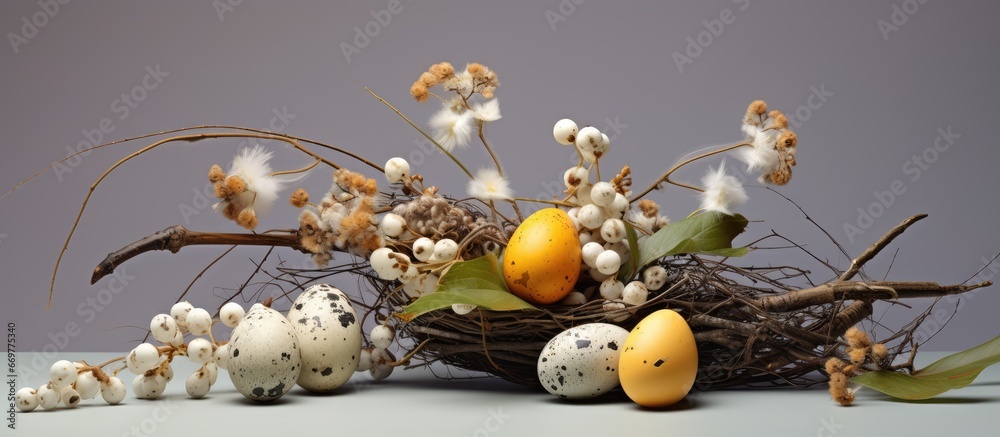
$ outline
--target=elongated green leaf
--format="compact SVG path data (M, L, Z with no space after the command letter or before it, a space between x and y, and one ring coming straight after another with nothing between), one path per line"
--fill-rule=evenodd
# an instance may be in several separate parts
M866 373L855 377L850 380L894 397L911 400L926 399L949 390L961 388L971 384L985 368L1000 362L1000 335L983 344L962 352L947 356L909 375L903 373L883 371Z
M667 256L685 253L699 253L733 257L745 255L747 251L747 247L733 248L732 243L733 239L744 231L748 223L747 219L741 215L729 215L714 211L710 211L692 216L670 224L647 238L640 245L639 261L636 270L657 259Z
M1000 335L987 342L965 351L950 355L935 362L915 372L914 376L925 378L951 378L979 370L1000 362Z
M639 248L638 236L633 226L629 222L624 222L626 233L627 241L629 245L629 259L626 259L622 267L619 272L618 280L624 282L632 278L638 270L640 253Z
M851 381L881 392L896 398L908 400L921 400L930 398L950 390L964 387L972 383L982 370L982 369L954 378L923 378L892 371L879 371L869 372L853 377Z
M399 317L409 320L432 311L449 307L454 304L468 304L495 311L529 310L537 309L527 302L510 293L501 275L497 258L492 254L472 260L455 263L440 280L436 292L419 298L405 308L405 312Z

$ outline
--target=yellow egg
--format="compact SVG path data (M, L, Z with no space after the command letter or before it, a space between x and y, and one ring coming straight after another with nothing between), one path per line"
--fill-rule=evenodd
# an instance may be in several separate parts
M698 351L693 333L683 317L674 311L665 309L654 312L638 323L625 340L619 363L619 376L621 385L628 397L641 406L653 408L669 406L683 399L694 385L698 368Z
M524 220L516 229L506 247L503 260L503 270L506 283L511 292L524 300L537 304L551 304L559 301L572 291L580 274L582 254L578 233L571 219L566 212L555 208L547 208L536 212Z

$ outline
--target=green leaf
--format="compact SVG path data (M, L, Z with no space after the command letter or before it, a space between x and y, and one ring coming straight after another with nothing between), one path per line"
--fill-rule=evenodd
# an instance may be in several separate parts
M449 307L454 304L467 304L494 311L531 310L538 309L527 302L510 293L500 272L498 260L495 255L490 254L478 258L453 264L440 280L436 292L419 298L405 308L404 313L398 316L407 321L432 311Z
M961 377L952 379L922 378L902 373L891 371L872 371L853 377L851 381L881 392L896 398L908 400L921 400L930 398L950 390L964 387L970 384L979 375L980 371L973 372Z
M640 247L639 261L636 270L656 260L667 256L685 253L698 253L731 257L744 256L748 251L747 247L732 248L732 240L744 231L749 222L743 215L729 215L714 211L710 211L692 216L666 226L644 240Z
M624 222L627 240L629 247L629 259L626 259L624 264L619 272L618 280L624 282L632 278L638 270L639 260L640 255L638 237L634 227L629 222Z
M909 375L902 373L886 371L870 372L851 378L852 381L897 398L912 400L927 399L949 390L962 388L971 384L985 368L1000 362L1000 335L987 342L974 348L945 357Z

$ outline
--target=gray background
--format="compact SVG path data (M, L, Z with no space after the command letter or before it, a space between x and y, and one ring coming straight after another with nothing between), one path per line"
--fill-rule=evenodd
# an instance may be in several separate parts
M462 174L441 156L420 154L417 134L362 89L368 85L422 124L438 107L410 99L407 88L423 69L436 61L483 62L497 71L502 84L497 92L504 116L488 133L521 195L542 195L569 163L569 151L551 140L551 124L564 116L605 130L609 119L628 126L615 137L607 169L630 163L640 189L683 154L701 147L739 140L739 121L748 102L759 97L790 114L799 109L800 160L791 184L778 190L798 202L854 255L909 214L931 214L869 267L872 276L883 276L898 247L890 279L962 282L984 267L1000 248L996 224L998 86L996 3L987 2L926 2L885 39L878 26L904 1L844 2L711 1L697 2L584 2L552 27L546 13L559 13L560 2L462 2L402 1L402 10L348 61L341 49L389 2L269 2L246 0L220 16L210 2L72 2L63 6L16 53L9 43L0 49L0 83L3 88L0 186L4 190L61 157L107 117L115 124L109 140L196 124L229 123L295 133L359 151L380 163L395 155L405 156L431 182L457 194L465 190ZM19 350L126 351L154 313L165 312L190 279L223 249L187 248L178 255L152 253L125 265L127 285L91 316L86 304L111 286L107 280L88 286L91 269L108 253L140 237L178 223L197 230L235 231L235 226L209 210L195 193L206 188L206 171L212 163L227 164L240 145L234 140L162 147L118 169L96 193L65 258L52 310L44 310L51 268L86 190L107 166L148 142L117 146L87 155L67 173L48 172L0 202L2 321L16 321ZM843 268L849 262L791 205L763 188L748 188L752 201L739 211L755 220L743 243L776 229ZM949 304L963 306L945 330L926 345L927 349L952 350L973 346L996 335L1000 298L993 288ZM202 278L190 297L197 306L216 307L224 290L245 280L263 249L240 249ZM843 229L897 180L906 188L852 243ZM735 18L681 71L672 59L727 8ZM142 83L147 67L157 66L168 75L122 120L115 100ZM23 20L43 10L34 0L0 4L0 31L22 33ZM744 261L749 264L790 263L810 267L820 281L830 275L794 250L756 252ZM682 218L698 205L695 197L678 189L654 194L671 216ZM283 203L262 220L262 228L294 227L295 211ZM277 168L296 168L309 160L274 144ZM939 127L961 135L946 152L931 153ZM302 184L318 197L328 186L328 171L317 171ZM483 150L472 148L458 154L471 168L490 164ZM914 314L895 306L880 320L896 328ZM926 153L936 159L911 181L912 157ZM303 255L287 250L278 252L290 265L304 265ZM693 166L679 177L697 182L704 167ZM354 278L339 278L334 284L356 291ZM810 97L816 88L832 93L824 102ZM194 206L199 213L185 217L181 205ZM67 322L81 326L64 337ZM283 122L274 111L295 115Z

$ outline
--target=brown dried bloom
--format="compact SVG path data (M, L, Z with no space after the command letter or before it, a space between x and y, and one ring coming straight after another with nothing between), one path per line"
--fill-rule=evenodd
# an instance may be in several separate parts
M377 194L377 182L373 179L366 178L363 174L354 172L344 169L340 169L335 172L333 176L333 180L339 187L345 191L350 192L356 191L363 195L369 196L373 196Z
M232 196L233 194L225 184L222 180L214 183L214 192L215 196L221 199L226 199Z
M231 175L225 178L225 184L227 189L231 194L231 196L235 196L241 194L245 192L247 183L243 178L237 175Z
M611 183L615 189L616 192L625 196L629 195L632 182L630 175L631 171L629 166L625 164L620 173L615 176L611 181Z
M238 216L236 221L238 225L245 228L249 230L253 230L257 226L258 222L257 216L252 208L246 208L239 212Z
M291 205L297 208L302 208L308 203L309 199L309 195L307 191L301 188L299 188L292 193L290 200Z
M851 348L858 349L866 349L872 347L872 342L867 334L856 327L851 327L845 332L844 336Z
M214 182L213 183L221 181L225 179L226 175L221 166L216 164L211 166L208 175L210 182Z
M410 92L417 102L422 102L428 99L429 93L428 88L422 84L418 81L419 82L414 82L410 89Z
M837 373L844 373L844 368L848 366L848 363L836 357L831 357L825 364L825 369L827 373L831 375Z
M448 62L440 62L442 63L435 64L430 67L429 72L434 75L438 83L439 82L445 80L454 76L454 67Z
M830 375L829 387L829 391L833 399L844 406L848 406L852 404L854 399L854 391L847 387L848 381L847 375L840 373L835 373Z
M754 125L760 125L762 121L760 117L767 112L767 104L762 100L756 100L751 102L747 109L744 121Z
M871 350L871 354L875 361L879 362L884 360L888 355L888 351L885 345L881 343L877 343L872 346Z
M418 81L419 83L428 88L433 87L437 82L437 77L433 73L429 72L424 72L419 76Z
M637 205L640 210L645 217L650 218L658 218L660 206L655 202L648 199L644 199L639 201Z
M848 353L851 363L858 366L862 365L864 363L868 353L868 348L860 348L858 349L851 349Z
M768 115L772 120L772 127L779 129L788 129L788 120L785 114L778 110L772 110Z

